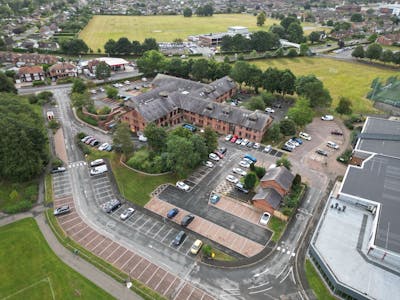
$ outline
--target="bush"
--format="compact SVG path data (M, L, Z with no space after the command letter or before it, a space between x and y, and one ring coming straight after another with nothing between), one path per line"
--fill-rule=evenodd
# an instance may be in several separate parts
M80 140L77 144L78 145L78 149L79 147L83 153L83 154L88 155L92 152L91 151L89 147L84 143L83 144Z
M58 158L54 158L52 162L52 167L54 168L61 167L63 164L62 160Z
M132 157L127 161L128 166L141 171L154 174L168 171L165 159L161 156L157 156L151 157L151 153L146 149L140 149L134 153Z
M299 186L301 183L301 175L297 174L296 174L293 180L292 186L293 185L295 187Z
M212 249L210 245L207 244L202 247L202 252L205 257L210 258L212 253Z
M258 178L260 179L265 175L266 171L264 167L260 167L256 166L255 168L255 172Z
M28 100L30 104L36 104L38 102L38 98L34 95L29 95Z
M48 127L53 130L60 128L60 125L58 121L54 119L50 120L48 123Z
M85 122L89 124L94 126L98 126L98 121L95 119L89 116L87 116L83 114L81 109L78 109L77 111L77 115L79 118L80 119Z
M351 119L348 119L344 121L344 125L349 129L352 130L354 129L353 122L352 123Z
M281 121L279 127L280 125L280 130L282 134L286 136L293 135L296 133L296 127L294 121L290 119L285 119Z
M4 208L4 212L8 214L13 214L21 212L30 210L32 208L32 204L30 201L26 200L20 200L22 201L18 201L18 203L11 205L8 206Z
M73 83L75 78L73 77L68 77L66 78L58 79L56 83L58 84L62 84Z
M33 87L40 86L42 86L46 84L45 81L34 81L32 84Z
M42 91L44 92L40 92L37 96L37 98L42 100L47 103L50 102L53 96L53 93L50 91Z
M110 113L111 112L111 108L107 106L105 106L101 108L98 112L99 115L106 115Z
M344 164L348 164L349 161L352 155L352 150L348 149L344 151L337 159L337 161Z
M80 140L87 136L88 135L83 132L79 132L77 135L77 138Z

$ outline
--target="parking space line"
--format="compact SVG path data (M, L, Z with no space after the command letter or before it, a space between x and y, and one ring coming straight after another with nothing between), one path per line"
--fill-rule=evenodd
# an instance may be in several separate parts
M134 267L133 269L129 271L129 276L131 273L132 272L141 264L141 263L144 259L144 257L140 256L141 258L138 262Z
M132 224L133 225L137 223L137 222L143 218L144 214L141 214L138 218L134 219L136 220L131 222Z
M87 227L86 223L83 222L85 226L80 230L75 233L74 233L70 236L73 237L76 235L77 235L82 231L88 228L88 225Z
M157 289L161 283L165 278L168 274L171 274L169 272L165 270L165 274L164 275L159 281L159 282L154 289L154 290L158 290Z
M71 227L68 228L68 230L70 230L77 226L77 225L81 225L83 223L82 219L80 222L76 224Z
M174 276L175 278L171 283L169 287L164 291L163 295L166 295L169 290L171 287L175 282L178 278Z
M192 290L188 297L185 299L190 299L191 296L195 290L195 287L194 286L190 286L192 287Z
M124 254L119 255L121 256L117 258L113 263L118 261L122 256L126 254L126 252L130 251L127 249L126 248L125 252L122 253Z
M93 242L97 237L98 239L99 234L98 234L96 235L95 236L92 240L89 240L91 241L86 244L87 245L91 244L91 242ZM96 233L97 233L97 232L96 231Z
M137 226L137 230L140 230L148 221L152 221L151 220L150 218L146 220L143 224L138 227Z
M87 234L78 240L77 239L77 243L81 244L80 243L80 241L87 237L87 236L93 232L92 228Z
M157 268L146 282L143 283L146 284L147 286L147 284L154 276L160 268L161 267L157 267Z
M179 252L180 249L186 242L189 238L188 237L176 248Z
M172 227L160 242L163 243L164 241L169 235L173 229Z
M147 236L149 232L158 224L160 223L157 221L155 222L154 222L153 226L149 227L151 228L144 233L146 234Z
M93 248L91 252L94 252L96 249L98 247L109 239L106 238L104 239L99 243L94 247L96 248Z
M121 266L120 270L123 270L126 265L137 255L133 253L132 252L133 256L129 257L131 258L129 259Z
M150 261L147 266L146 265L146 269L145 267L142 272L141 272L139 276L136 277L138 278L142 277L140 276L143 275L144 272L152 265L153 265Z
M114 253L116 251L120 248L120 246L117 242L117 246L118 245L116 249L114 249L114 250L106 259L107 262L108 260Z
M159 229L155 235L153 235L153 238L155 238L166 225L164 223L160 229Z
M100 257L102 253L108 249L114 242L111 240L111 243L101 251L98 255Z

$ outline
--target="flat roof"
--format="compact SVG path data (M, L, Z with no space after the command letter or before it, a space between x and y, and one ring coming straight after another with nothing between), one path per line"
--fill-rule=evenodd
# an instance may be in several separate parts
M384 154L389 156L400 157L400 123L399 121L384 119L380 118L368 117L363 127L362 133L355 149L370 152Z
M332 197L328 200L325 213L322 216L312 243L314 248L324 263L334 275L338 281L361 294L374 299L400 299L400 275L395 271L381 267L373 261L367 260L365 254L367 253L368 239L371 231L373 219L372 215L364 209L339 200ZM346 210L341 212L334 208L330 208L331 204L338 203L340 207L346 204Z
M400 219L399 215L400 211L400 158L388 157L377 153L364 161L361 167L353 166L349 166L347 173L342 186L341 193L343 193L381 203L381 209L376 233L375 244L380 247L399 253L400 253Z
M111 66L120 65L130 64L129 63L129 62L124 59L120 58L106 57L102 57L97 59L100 61L102 61Z

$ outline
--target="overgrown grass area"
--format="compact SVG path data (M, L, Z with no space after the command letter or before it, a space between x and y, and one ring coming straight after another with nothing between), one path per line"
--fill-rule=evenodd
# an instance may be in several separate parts
M38 184L37 180L32 180L32 181L20 183L14 183L6 181L0 181L0 210L1 210L7 213L16 213L21 211L25 211L30 209L33 203L37 200L38 190Z
M77 116L83 121L93 126L97 126L98 125L98 121L95 119L91 117L84 114L83 113L81 109L77 109L79 110L76 110Z
M212 251L214 254L215 255L213 259L215 260L222 261L235 261L236 259L228 254L225 253L219 250L220 249L213 248Z
M342 61L328 58L314 57L304 57L300 58L291 58L271 59L257 60L252 62L263 70L269 67L275 67L279 69L290 69L296 76L314 74L321 80L328 89L333 99L332 107L335 108L337 105L341 96L347 97L351 100L353 111L357 113L367 113L376 112L371 101L365 98L368 92L373 79L377 77L386 79L390 76L396 75L398 71L386 69L381 67L356 63Z
M47 174L45 178L45 204L47 204L53 202L53 191L52 182L52 178L51 174Z
M128 278L128 275L113 266L99 257L95 256L94 254L82 247L78 244L65 235L64 231L62 230L53 214L52 214L51 210L46 210L46 217L49 223L52 230L55 234L57 238L63 246L72 251L77 250L79 251L78 255L92 264L116 280L122 283ZM131 289L134 291L144 299L147 300L162 300L166 298L164 298L156 292L152 290L140 282L136 280L131 278L132 285Z
M0 238L1 242L0 249L0 283L0 298L19 299L72 299L76 298L89 299L114 299L110 295L87 279L82 276L66 265L52 252L33 218L27 218L2 227L0 229Z
M98 15L93 17L84 29L80 32L79 37L85 41L89 47L96 52L98 48L103 51L104 44L110 39L118 40L121 37L126 37L130 40L136 40L143 42L145 38L154 38L159 42L171 42L177 38L185 40L191 35L195 35L222 32L226 32L229 26L243 26L248 27L250 31L268 30L269 26L275 23L279 24L280 20L267 18L263 27L256 27L256 16L248 14L217 14L210 17L201 17L193 16L187 19L181 15L173 16L126 16ZM306 27L305 33L317 29L313 24L305 23L302 25Z
M305 263L305 270L307 279L310 286L314 292L318 300L336 300L336 298L331 294L329 290L325 285L318 273L310 261L307 259Z
M273 235L271 239L274 242L278 242L284 231L286 227L287 224L288 223L274 216L272 216L268 223L268 228L272 230L273 231Z

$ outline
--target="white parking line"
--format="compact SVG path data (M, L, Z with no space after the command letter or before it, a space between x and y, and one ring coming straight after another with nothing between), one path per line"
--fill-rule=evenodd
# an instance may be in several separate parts
M98 256L102 256L100 255L109 248L114 242L112 240L111 243L100 252Z
M91 244L95 239L99 237L98 233L90 242L85 245L87 245Z
M168 271L164 271L166 272L163 277L159 280L159 282L155 288L153 289L156 290L157 290L158 287L164 279L169 273Z
M179 250L186 242L189 238L187 236L185 239L176 249L179 251Z
M137 230L140 230L148 221L152 221L151 220L150 218L146 220L143 224L138 227L137 226Z
M150 261L146 268L143 269L143 270L137 278L138 278L152 265L153 265Z
M71 235L73 238L73 236L78 234L85 229L89 227L84 223L85 225L82 229Z
M160 268L161 267L157 267L157 268L149 278L146 282L143 283L146 284L151 281L151 280Z
M138 221L142 219L144 215L142 213L140 216L130 223L132 223L132 225L133 225L137 223Z
M120 270L124 270L123 269L136 255L137 254L133 254L133 256L132 256L121 266Z
M115 252L120 248L120 246L118 243L117 246L112 252L106 259L107 262L108 260L114 253Z
M163 243L164 241L169 235L173 229L172 227L160 242Z
M153 226L151 226L149 230L147 230L145 234L148 235L149 232L158 224L160 223L156 221Z
M155 235L153 235L153 238L155 238L166 225L164 223L160 229L159 229Z
M77 241L80 245L80 241L87 237L87 236L93 232L95 232L91 229L87 234L78 240Z
M125 252L122 253L124 254L119 255L121 256L117 258L113 263L118 261L122 256L126 254L126 252L130 251L127 249L126 248Z

